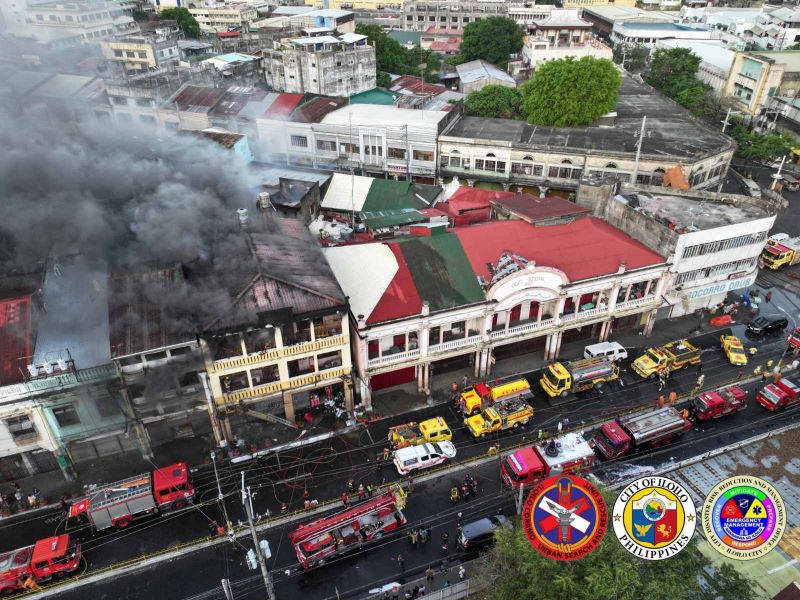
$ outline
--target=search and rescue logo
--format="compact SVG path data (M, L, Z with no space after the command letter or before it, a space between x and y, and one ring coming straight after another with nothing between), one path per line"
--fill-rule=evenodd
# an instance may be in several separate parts
M737 560L751 560L763 556L778 544L786 528L786 511L784 503L778 492L767 482L758 478L747 476L737 476L725 480L713 488L706 498L702 512L702 527L707 539L716 550L725 556Z
M532 490L525 502L522 514L523 527L528 538L535 549L545 556L558 560L575 560L584 557L596 548L602 539L607 527L607 510L601 493L591 484L583 478L572 475L560 475L545 479Z
M625 549L636 556L648 560L661 560L674 556L689 544L696 527L696 508L687 490L675 481L661 477L645 477L633 481L622 491L615 502L612 519L614 532Z

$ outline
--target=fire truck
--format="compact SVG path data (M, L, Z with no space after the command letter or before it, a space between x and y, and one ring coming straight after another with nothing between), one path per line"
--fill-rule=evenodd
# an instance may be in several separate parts
M792 381L787 379L781 379L775 383L767 385L756 393L756 401L769 411L778 411L793 405L800 401L800 387Z
M534 416L533 410L529 404L519 397L512 397L495 403L492 407L486 408L481 414L470 416L464 420L464 425L472 434L476 438L482 438L491 433L499 431L505 431L511 429L517 429L520 425L525 426Z
M767 242L761 254L761 259L765 267L775 270L781 269L784 266L791 266L800 262L800 237L790 237L779 234L780 238L776 239L777 236L772 236Z
M701 362L700 350L693 346L688 340L684 339L656 347L648 348L645 354L635 360L632 364L633 370L644 379L656 377L660 370L674 371L691 365L695 365Z
M483 409L501 400L515 395L527 400L532 398L529 383L524 377L501 383L497 382L491 384L485 383L478 383L471 387L466 388L457 398L457 402L463 413L469 416L479 413Z
M592 441L595 449L604 459L613 459L641 448L649 446L657 446L667 442L691 428L691 423L673 407L664 407L642 413L638 413L616 419L602 424L596 432Z
M542 444L518 450L508 455L503 461L501 468L501 480L506 487L519 487L531 485L551 475L574 473L579 473L589 469L593 465L596 455L587 441L578 433L571 432Z
M75 571L79 566L81 558L80 541L71 538L69 534L63 534L58 536L48 538L37 541L34 545L7 552L0 553L0 595L7 595L23 589L25 581L31 576L35 582L40 583L55 578L62 578Z
M408 521L401 511L405 507L406 493L399 485L392 485L384 494L361 503L331 516L314 520L300 526L289 534L289 538L295 550L300 565L305 569L324 564L328 560L361 547L380 538L387 533L397 530Z
M550 397L560 396L564 397L570 394L601 387L607 382L615 381L619 376L619 369L613 361L603 357L592 357L564 363L558 362L551 364L543 372L540 382L541 386Z
M435 417L418 423L412 422L395 426L389 428L388 435L388 439L390 446L394 449L400 449L412 445L418 445L430 442L448 441L452 440L452 433L443 417Z
M790 333L786 340L789 347L795 349L800 349L800 327L796 327L794 331Z
M693 399L693 416L700 421L705 421L717 418L738 412L746 407L745 401L748 394L738 386L734 385L721 389L703 393Z
M91 489L89 494L71 505L68 516L72 524L87 522L97 531L113 527L121 529L130 525L134 520L158 513L183 509L194 500L195 493L186 464L181 462L154 471Z

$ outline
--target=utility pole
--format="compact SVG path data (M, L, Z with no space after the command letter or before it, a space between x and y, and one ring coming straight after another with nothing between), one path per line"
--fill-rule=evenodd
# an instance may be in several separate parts
M781 171L784 165L786 159L786 155L784 155L781 160L781 162L776 173L772 175L773 181L770 189L774 191L777 184L781 177Z
M221 582L223 590L226 600L234 600L232 590L228 579L222 579Z
M216 460L216 452L211 450L211 455L215 478L218 490L218 502L221 507L225 523L226 530L229 536L231 536L233 532L231 522L228 516L224 495L222 491L217 469Z
M249 486L245 489L245 475L243 470L241 473L242 489L241 487L242 500L247 516L250 529L254 545L254 551L257 557L259 563L268 597L269 600L276 600L275 591L262 549L258 539L253 517L252 496Z
M639 167L639 163L641 148L645 132L646 116L643 116L641 128L637 144L637 148L635 161L635 165L632 177L631 183L636 186Z

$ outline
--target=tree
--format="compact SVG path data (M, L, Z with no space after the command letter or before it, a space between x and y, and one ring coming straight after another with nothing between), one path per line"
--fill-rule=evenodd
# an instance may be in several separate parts
M138 22L144 22L148 21L150 17L149 13L139 8L133 8L131 14L134 20Z
M391 86L391 78L390 74L386 72L381 71L377 73L376 82L377 87L388 88Z
M571 126L588 124L612 110L616 107L621 79L620 73L610 60L586 56L577 61L572 58L549 61L538 67L531 79L523 84L521 90L523 97L523 110L529 122L542 125Z
M522 115L522 94L518 89L497 85L489 85L468 95L465 104L466 113L471 116L491 118L521 119Z
M686 48L675 48L673 49L656 49L651 58L649 72L647 79L648 83L668 96L673 97L688 83L695 79L699 68L700 58Z
M518 600L524 598L545 598L553 600L592 600L612 598L619 600L715 600L755 600L756 596L751 582L731 568L714 569L708 559L698 551L696 539L686 548L673 558L657 561L641 560L623 549L610 527L601 543L594 551L578 561L565 563L547 558L535 551L525 536L523 528L518 525L513 532L502 531L497 534L497 543L489 553L476 579L493 582L481 596L490 600ZM608 497L605 501L613 503L614 498Z
M746 159L767 162L771 162L790 152L792 148L796 146L797 142L793 136L787 133L760 133L750 130L743 123L737 123L727 131L738 143L736 155Z
M379 25L359 23L356 27L356 33L367 36L369 42L375 45L377 70L389 73L400 74L405 70L406 52L399 42L389 37Z
M425 81L431 83L440 83L439 74L442 64L441 57L436 52L428 51L428 53L425 65L425 74L424 72Z
M482 59L505 69L509 59L510 54L518 53L523 47L523 30L512 20L506 17L494 16L469 23L464 30L462 43L460 47L459 56L464 59L460 62Z
M161 18L167 20L175 20L186 37L193 38L197 38L200 34L200 28L198 23L186 7L178 7L176 8L169 8L163 9L160 13Z
M645 46L641 44L625 43L619 43L614 45L613 50L613 62L620 65L626 70L630 72L638 72L645 68L651 51Z

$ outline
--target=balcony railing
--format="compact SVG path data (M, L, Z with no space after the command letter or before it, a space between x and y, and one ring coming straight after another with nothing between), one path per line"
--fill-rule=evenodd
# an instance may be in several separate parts
M418 357L420 353L419 348L410 350L382 356L368 360L368 366L371 367L383 365L392 363L405 361L405 360Z
M435 345L429 346L428 354L433 354L448 351L457 348L473 345L479 343L481 339L481 335L474 335L466 338L460 338L452 340Z
M222 398L217 398L217 404L226 404L237 403L243 400L257 398L283 391L302 388L310 385L317 384L321 382L343 377L351 372L350 367L339 367L329 370L321 371L292 378L282 381L274 382L250 388L246 388L223 394Z
M230 369L245 367L267 361L277 360L278 358L301 354L347 344L345 335L338 335L284 347L272 349L266 351L245 356L238 356L215 361L209 370L211 372L218 372Z

